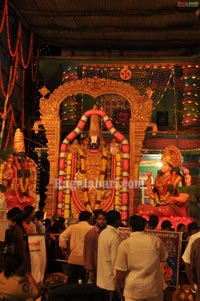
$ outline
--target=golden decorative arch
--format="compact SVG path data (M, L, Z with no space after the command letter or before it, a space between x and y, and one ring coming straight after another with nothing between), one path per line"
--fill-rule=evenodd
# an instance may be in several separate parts
M47 187L47 197L45 209L50 216L56 212L56 202L57 196L56 181L58 177L58 164L60 140L60 131L61 123L59 114L60 110L60 105L65 98L73 94L88 94L95 98L104 94L118 94L125 98L129 102L131 114L129 133L130 149L130 180L138 180L138 174L139 164L141 160L141 151L147 127L152 127L154 135L157 131L156 124L150 122L152 113L152 101L151 96L153 92L151 89L147 89L146 96L142 97L137 90L129 84L104 78L90 78L68 82L61 85L52 92L48 97L44 97L49 93L48 88L44 87L38 91L43 95L40 99L40 106L41 120L35 122L34 129L37 133L39 129L39 125L44 125L46 135L48 142L48 158L50 165L50 171L49 183ZM129 208L130 215L134 212L134 203L130 201ZM134 200L134 189L130 189L130 200Z

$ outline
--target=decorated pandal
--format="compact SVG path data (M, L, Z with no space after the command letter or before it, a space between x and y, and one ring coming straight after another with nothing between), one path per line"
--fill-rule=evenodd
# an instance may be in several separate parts
M98 209L102 209L106 211L113 209L117 210L121 212L122 222L127 225L129 214L129 202L132 202L129 197L129 191L135 187L130 187L129 170L129 142L120 132L115 129L110 119L104 110L99 110L96 106L91 110L86 111L75 128L63 141L60 148L59 163L59 176L57 184L58 194L57 209L57 213L63 216L67 219L72 216L77 217L80 211L87 210L92 212ZM188 215L187 208L189 194L180 190L185 186L191 186L191 177L188 169L181 168L182 164L182 157L180 152L174 145L170 145L163 150L162 159L162 167L159 171L153 184L151 171L147 171L146 189L150 200L150 204L141 204L137 206L137 214L144 216L148 220L150 215L155 214L159 217L160 223L165 219L170 220L175 228L179 222L187 225L193 219ZM1 209L6 202L7 211L17 205L21 210L27 205L33 205L38 207L36 192L37 172L37 168L35 162L26 156L25 150L23 133L17 128L14 139L14 153L9 155L7 160L1 162ZM100 121L101 117L113 138L107 142L103 138L100 127ZM81 132L83 131L88 118L90 118L90 124L89 133L87 138L78 139Z

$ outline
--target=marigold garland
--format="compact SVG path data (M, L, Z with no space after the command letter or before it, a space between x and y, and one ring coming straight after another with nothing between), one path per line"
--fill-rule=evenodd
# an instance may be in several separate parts
M115 199L114 197L115 210L119 210L119 212L121 208L120 204L121 202L120 194L121 184L120 186L121 178L121 155L122 154L118 153L116 155L116 164L115 168L116 172L115 181Z
M16 40L14 47L13 48L11 44L10 25L8 6L8 0L5 0L3 10L2 16L0 24L0 33L2 33L4 29L4 26L6 26L7 46L10 57L13 59L13 67L11 64L10 71L10 80L6 89L3 80L1 62L0 63L0 88L4 97L8 99L13 93L16 81L18 79L19 65L20 60L23 70L26 70L30 64L30 62L33 62L33 32L30 33L29 50L28 50L26 62L25 63L25 58L26 54L24 54L23 38L22 25L20 21L18 23L17 35ZM33 66L31 66L32 78L35 83L36 79L38 68L38 57L39 51L37 51L35 74L33 74ZM24 83L22 83L22 99L24 99L24 87ZM22 126L24 122L23 114L22 115ZM22 107L24 105L22 102ZM4 112L4 116L5 114L7 112Z
M64 206L64 217L69 217L69 210L71 198L70 191L71 174L72 170L72 153L68 153L67 156L66 161L67 159L67 164L65 170L66 177L65 184L65 189Z

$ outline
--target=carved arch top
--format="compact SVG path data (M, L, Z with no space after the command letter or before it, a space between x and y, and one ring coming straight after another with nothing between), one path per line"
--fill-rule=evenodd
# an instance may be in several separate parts
M44 97L40 98L40 111L42 120L47 119L59 119L59 115L60 105L65 98L73 94L87 94L92 96L95 98L103 94L118 94L125 98L129 102L131 111L131 116L132 120L139 121L149 121L151 117L152 111L152 99L148 96L149 94L147 92L147 96L143 97L134 87L127 83L117 81L104 78L100 78L94 77L95 78L90 78L68 82L61 85L50 94L49 98Z

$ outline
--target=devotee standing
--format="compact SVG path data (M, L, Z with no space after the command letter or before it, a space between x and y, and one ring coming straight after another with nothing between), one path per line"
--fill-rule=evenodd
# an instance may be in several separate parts
M100 232L106 227L106 213L101 210L97 210L99 211L95 214L95 218L96 222L95 225L92 229L88 231L85 237L84 246L84 265L86 270L88 274L88 278L91 282L95 284L96 283L97 263L97 262L98 240Z
M97 271L97 286L105 290L106 301L112 301L116 300L115 289L115 268L114 268L117 255L118 247L120 243L120 237L117 229L121 223L120 212L112 210L107 213L107 227L100 233L98 243L98 248Z
M195 286L197 287L196 297L196 301L199 301L200 299L200 237L193 242L193 243L191 247L191 251L190 260L192 279L195 285L194 284L194 289L196 289Z
M155 230L157 228L159 221L159 219L157 215L155 215L153 214L149 216L149 219L147 223L146 224L146 229L153 230Z
M193 285L193 283L194 283L192 278L190 262L191 252L191 248L194 242L199 238L200 238L200 231L192 235L191 236L189 240L183 255L182 258L185 264L185 269L188 280L191 285Z
M90 222L92 215L90 212L86 211L82 211L79 215L79 222L76 224L70 226L60 234L59 239L59 245L61 248L66 249L67 244L69 241L70 247L70 254L68 260L68 278L67 282L70 283L78 283L79 279L80 280L85 283L85 277L84 260L83 255L84 245L84 241L86 233L93 227L90 223Z
M35 222L34 220L36 227L36 231L37 229L38 234L45 234L46 231L45 226L43 223L44 213L43 211L39 210L35 213Z
M9 229L6 230L5 237L5 253L10 253L17 256L19 255L23 257L24 259L23 263L25 271L31 271L30 258L28 243L28 239L24 229L22 225L22 212L18 207L14 207L8 211L7 216Z
M130 219L130 225L132 232L129 238L123 241L120 245L118 250L118 254L115 266L116 270L116 281L115 286L118 293L120 294L122 281L125 279L125 284L124 291L125 301L163 301L163 283L160 266L160 262L167 260L167 253L161 240L155 235L146 234L144 231L145 227L145 219L140 216L134 215Z
M33 206L29 205L25 207L23 213L23 220L22 224L27 235L28 234L36 234L38 233L36 227L36 226L33 221L35 217L35 208Z
M171 226L173 226L171 222L168 220L163 220L161 224L161 230L166 231L174 231L173 227Z

